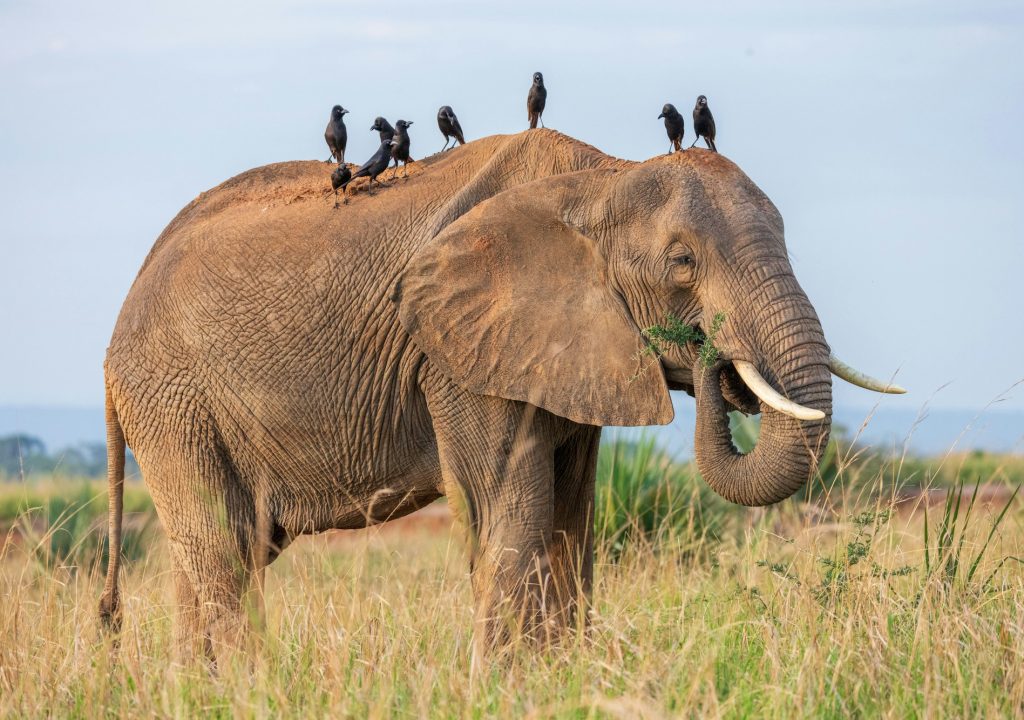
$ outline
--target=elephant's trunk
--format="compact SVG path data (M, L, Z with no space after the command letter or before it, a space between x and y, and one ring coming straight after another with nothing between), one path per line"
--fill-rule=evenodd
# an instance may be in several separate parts
M831 416L831 379L828 348L815 312L791 275L788 281L776 284L778 301L767 304L767 310L760 313L761 322L746 314L753 323L755 343L749 344L758 349L762 357L736 358L750 360L765 379L785 397L801 405L824 413L824 419L809 421L796 419L761 402L761 431L756 447L744 456L733 445L722 387L721 372L727 359L708 368L696 363L693 373L697 407L695 448L698 467L706 482L721 496L733 502L750 506L768 505L789 497L809 480L828 442Z

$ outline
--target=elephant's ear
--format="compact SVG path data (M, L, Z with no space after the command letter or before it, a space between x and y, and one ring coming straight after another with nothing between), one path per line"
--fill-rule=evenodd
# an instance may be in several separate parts
M609 275L604 256L595 241L562 219L578 205L587 172L536 181L504 192L474 208L437 235L415 255L396 285L394 297L403 326L436 366L459 385L476 393L527 402L582 424L631 426L669 423L674 414L663 372L656 361L642 354L646 344L621 299L609 285Z

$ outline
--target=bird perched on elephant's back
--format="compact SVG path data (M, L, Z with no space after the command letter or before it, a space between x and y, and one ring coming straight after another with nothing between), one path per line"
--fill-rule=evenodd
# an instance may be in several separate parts
M667 135L670 141L670 148L669 153L682 150L681 144L685 131L685 123L683 118L673 104L668 103L663 106L662 111L658 118L663 119Z
M201 195L157 238L123 304L104 362L110 497L110 560L99 612L110 623L117 615L125 441L133 450L165 527L179 607L177 636L185 653L244 647L247 587L298 535L352 527L398 518L449 494L467 526L476 612L475 650L488 651L520 634L506 620L517 619L524 638L556 637L584 618L593 583L595 470L602 426L666 424L674 417L670 388L696 396L694 455L704 481L731 501L767 505L791 495L811 477L828 443L832 397L829 347L814 309L792 273L778 209L729 159L708 153L675 153L639 163L616 159L555 131L484 138L422 161L425 170L371 202L354 203L342 214L322 203L323 163L282 163L254 169ZM643 331L672 317L706 328L722 314L713 342L719 358L705 365L692 342L652 358ZM732 445L728 411L762 414L759 444L741 456ZM390 140L377 150L378 172L390 156Z
M345 161L345 152L347 144L347 130L343 120L344 115L350 112L339 105L335 105L332 110L330 118L325 131L325 140L331 153L331 157L338 163L342 165Z
M337 168L332 172L331 181L333 191L335 198L335 203L334 207L338 208L337 197L337 191L339 187L343 189L343 203L348 205L347 186L352 178L352 173L350 168L344 164L339 164Z
M699 95L697 99L693 112L694 131L696 136L694 142L691 146L692 148L700 138L703 137L709 149L717 153L715 142L716 131L715 122L707 102L707 98L703 95Z
M378 180L378 176L386 170L391 160L393 138L389 138L381 142L375 153L344 183L342 187L347 189L347 185L352 181L361 177L368 177L367 192L372 195L372 185L375 181L380 185L384 184Z
M396 122L395 129L395 133L391 141L391 156L394 161L394 171L392 177L393 180L397 175L399 161L403 164L403 169L405 170L404 177L408 179L408 172L407 165L411 160L410 153L411 141L408 129L414 122L400 119Z
M448 149L448 143L452 140L452 149L457 145L465 144L462 127L451 106L444 105L440 108L437 115L437 121L439 129L445 138L445 144L441 151Z
M371 131L377 131L381 142L390 141L394 136L395 130L388 121L388 120L381 116L377 116L370 128Z
M546 105L547 91L544 83L544 79L541 72L534 72L533 77L532 84L528 93L527 103L529 126L532 129L536 128L539 122L542 128L543 126L542 115Z

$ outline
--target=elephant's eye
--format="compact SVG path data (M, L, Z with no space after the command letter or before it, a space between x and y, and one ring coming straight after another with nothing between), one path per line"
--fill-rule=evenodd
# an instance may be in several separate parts
M693 254L689 253L684 253L672 257L670 272L673 282L680 284L687 285L693 282L695 278L696 261Z

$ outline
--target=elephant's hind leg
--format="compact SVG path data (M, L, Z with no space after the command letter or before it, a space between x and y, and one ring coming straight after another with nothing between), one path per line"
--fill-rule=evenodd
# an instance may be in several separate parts
M249 519L236 516L237 507L223 513L211 508L191 515L186 522L172 522L168 528L176 570L180 577L176 582L182 604L179 609L180 640L184 650L191 654L201 646L208 653L212 653L218 661L240 649L245 639L249 623L248 613L251 605L259 603L259 598L250 597L250 585L255 569L249 549L251 526Z
M256 526L254 506L250 493L240 483L229 462L215 448L192 448L175 454L167 453L157 466L142 464L170 544L176 592L179 602L176 636L185 661L198 652L212 653L219 662L239 649L246 635L248 591L253 572L264 564L254 562L252 550Z
M172 570L176 604L176 621L174 627L174 640L179 660L186 663L197 657L204 657L213 662L215 658L212 646L201 623L199 598L193 588L188 575L176 560L171 560L174 566Z

